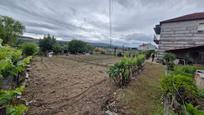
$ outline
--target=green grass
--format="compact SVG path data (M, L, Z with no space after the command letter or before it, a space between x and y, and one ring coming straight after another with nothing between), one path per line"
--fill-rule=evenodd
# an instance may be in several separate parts
M164 68L163 66L158 64L153 64L147 63L146 62L144 71L138 76L137 80L131 82L129 86L126 88L122 89L118 91L118 97L120 105L122 105L126 110L124 111L128 111L131 113L129 114L142 115L154 114L156 115L161 114L163 109L163 105L161 103L161 98L162 92L160 86L160 79L164 74Z

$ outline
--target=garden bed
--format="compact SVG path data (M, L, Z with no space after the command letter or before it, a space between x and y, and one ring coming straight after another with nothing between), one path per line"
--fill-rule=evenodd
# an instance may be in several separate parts
M29 115L38 114L44 115L47 114L79 114L96 114L101 113L101 106L104 102L114 90L114 86L112 86L109 80L108 76L106 72L109 65L120 59L116 57L100 55L96 56L89 56L71 55L68 56L60 56L49 58L43 58L43 61L41 63L41 58L39 57L34 58L31 67L33 68L30 74L30 82L28 86L25 91L25 96L27 101L32 102L29 109L28 113ZM93 61L89 60L92 59Z

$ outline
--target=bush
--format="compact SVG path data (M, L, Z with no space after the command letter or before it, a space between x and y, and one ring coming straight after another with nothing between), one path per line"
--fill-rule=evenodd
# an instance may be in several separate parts
M23 55L28 56L32 56L38 53L39 49L37 45L38 44L32 43L23 43L21 47L23 54Z
M53 50L53 46L56 44L56 40L54 36L50 36L49 33L46 37L45 35L44 38L39 40L39 45L41 52L47 55L48 52L52 50Z
M81 53L85 53L89 51L88 47L90 46L86 45L88 44L80 40L73 40L69 42L68 45L68 49L70 53L74 54Z
M22 53L22 51L20 50L15 49L8 46L4 47L1 47L0 50L0 60L9 58L10 60L11 58L12 62L17 62L17 60L21 57Z
M171 53L166 53L163 58L165 62L165 63L169 63L174 61L176 58L175 54Z
M185 106L186 104L191 103L194 105L197 105L196 97L198 96L198 90L195 84L194 78L193 80L192 77L188 77L184 75L179 74L175 75L174 74L170 74L170 75L164 77L161 82L161 86L164 93L164 96L168 97L170 100L168 101L174 104L175 104L175 102Z
M195 73L197 68L195 66L185 65L178 65L174 67L174 73L176 74L180 74L188 76L193 76Z
M166 53L163 58L164 62L167 66L168 71L169 70L173 70L174 68L174 64L175 66L174 61L176 58L175 54L170 53Z
M198 110L198 107L194 107L192 104L188 104L187 103L186 108L188 115L204 115L204 111ZM186 113L184 112L183 112L184 114Z
M119 57L123 57L123 56L122 52L120 52L116 55Z
M151 55L155 53L155 51L153 50L149 50L144 52L146 60L147 58L148 60L151 56Z
M173 94L176 94L179 89L181 88L185 88L186 93L190 94L188 95L190 96L195 95L193 96L197 95L197 88L194 81L191 77L187 77L183 75L177 74L179 75L170 75L163 77L162 81L161 82L161 86L163 91L166 92Z
M124 58L119 62L110 67L108 73L110 78L114 81L116 85L120 87L125 86L129 83L131 75L140 70L141 70L145 59L145 56L143 54L139 54L141 55L138 55L134 57L126 57Z
M95 47L94 52L102 54L105 54L105 49L101 48L96 48Z
M53 45L53 52L56 54L58 54L62 52L63 48L64 47L62 47L58 44L57 43Z
M26 105L21 104L19 105L14 105L16 106L11 105L7 106L6 111L7 114L10 115L24 115L26 111L27 112L28 111L28 107L24 106Z

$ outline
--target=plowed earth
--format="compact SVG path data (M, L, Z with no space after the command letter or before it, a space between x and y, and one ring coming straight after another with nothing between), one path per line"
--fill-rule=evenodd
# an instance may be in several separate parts
M46 58L36 57L33 60L31 65L32 69L29 73L30 73L30 80L25 92L24 97L26 100L31 102L27 115L79 115L83 114L92 115L97 115L101 113L101 107L108 96L112 94L114 88L109 81L108 76L106 72L109 65L114 63L120 60L120 58L110 56L98 55L92 55L88 56L82 55L71 55L67 56L55 56L50 58Z

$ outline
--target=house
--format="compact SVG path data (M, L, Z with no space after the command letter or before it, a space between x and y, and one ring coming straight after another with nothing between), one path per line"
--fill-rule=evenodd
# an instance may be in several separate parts
M163 21L160 22L160 24L155 26L154 30L156 34L154 40L155 43L158 44L160 54L162 54L165 52L170 52L176 54L177 58L182 59L183 59L188 63L200 64L204 64L204 12L200 12L202 13L195 13L167 20Z
M140 45L139 44L138 50L143 51L152 50L156 50L157 49L156 46L152 45L154 44L148 43L144 43Z

